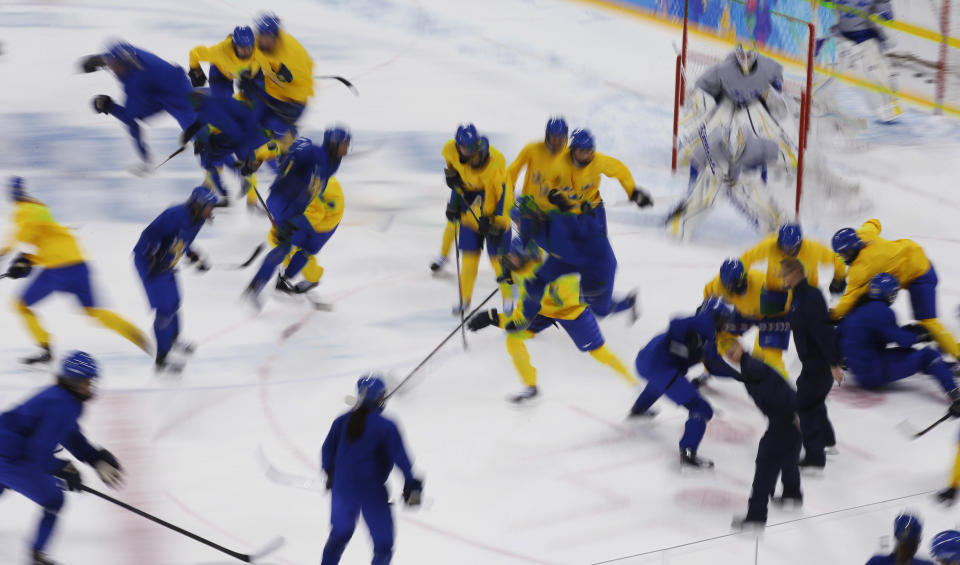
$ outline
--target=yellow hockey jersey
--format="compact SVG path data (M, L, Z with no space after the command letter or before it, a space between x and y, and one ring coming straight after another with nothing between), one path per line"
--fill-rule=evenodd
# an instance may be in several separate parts
M197 45L189 52L189 65L191 69L200 68L200 62L208 62L215 67L227 78L232 80L237 78L242 71L248 70L252 75L256 75L260 69L260 65L255 55L245 59L238 58L235 52L231 35L224 40L212 46Z
M865 245L849 268L847 278L848 284L845 292L831 312L832 319L840 319L848 313L869 288L870 281L876 274L889 273L896 277L903 289L915 279L927 272L931 265L922 248L910 239L888 240L879 237L881 226L879 219L870 219L857 230L858 235Z
M594 208L603 202L599 192L599 187L601 180L601 175L618 179L628 197L632 197L635 189L635 182L628 168L620 161L602 153L596 152L592 161L586 166L581 168L574 165L570 156L569 147L564 153L562 174L562 187L570 201L589 202ZM574 207L574 213L579 213L579 207Z
M319 233L328 232L337 227L344 215L345 202L342 188L336 178L330 177L325 188L308 206L305 212L305 216L315 231Z
M460 175L464 189L464 195L473 212L467 211L461 215L460 222L474 230L478 228L474 214L478 217L486 217L503 230L509 230L511 225L509 214L514 205L513 188L507 179L505 168L505 159L502 153L493 146L489 147L490 156L483 168L476 169L467 164L460 163L455 140L451 139L443 147L441 153L446 162L447 167L455 169Z
M527 144L507 169L507 177L509 184L515 186L521 169L525 167L526 171L521 193L521 196L532 196L541 210L549 210L554 206L548 202L547 197L551 189L562 188L564 174L563 160L568 157L563 150L552 154L543 141Z
M742 316L756 320L762 318L762 298L766 276L762 271L754 269L747 271L747 289L744 293L739 295L729 292L722 284L719 274L704 287L704 299L713 296L719 297L733 306Z
M767 273L765 285L768 290L777 291L783 290L780 262L788 256L777 245L778 234L773 234L762 241L757 245L743 254L741 260L747 270L754 264L764 260L767 260ZM819 242L804 238L801 244L800 251L796 257L803 265L809 284L814 287L818 286L818 271L820 265L832 264L834 268L834 279L843 279L846 274L846 267L841 258Z
M259 43L254 55L265 76L265 90L268 95L279 100L296 102L303 105L314 94L313 75L313 69L314 63L305 49L297 40L283 30L280 30L274 50L269 53L264 52L259 49ZM292 81L288 82L281 81L277 73L284 64L292 75Z
M15 228L1 254L7 254L18 242L34 247L30 257L33 263L46 268L65 267L83 262L84 258L75 239L68 229L55 221L52 217L48 207L39 201L17 201L13 215Z
M541 308L538 315L553 319L572 320L580 316L586 308L581 299L579 275L562 275L547 285L541 303ZM513 320L519 323L525 323L520 308L516 308L512 316L501 313L499 317L499 327L504 327L509 321ZM533 269L527 269L519 277L520 288L523 288L522 280L532 275ZM521 304L525 297L522 293L517 302Z

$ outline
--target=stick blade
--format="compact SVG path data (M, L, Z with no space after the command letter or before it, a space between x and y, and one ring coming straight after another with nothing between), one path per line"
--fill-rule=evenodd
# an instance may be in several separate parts
M895 425L895 429L903 435L907 439L912 440L918 438L918 431L908 420L904 420Z
M256 563L261 559L268 555L273 553L281 548L285 543L285 538L282 536L277 536L256 551L248 555L248 559L247 562L252 563Z

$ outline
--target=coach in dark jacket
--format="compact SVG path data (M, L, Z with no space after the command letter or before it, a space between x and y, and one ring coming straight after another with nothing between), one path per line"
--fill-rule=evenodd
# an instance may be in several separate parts
M826 445L835 443L832 426L828 419L825 400L835 380L839 385L844 377L834 328L830 319L825 299L819 289L808 284L802 263L794 258L788 258L781 261L781 274L785 288L792 290L792 301L789 314L794 343L803 368L797 380L798 412L805 454L800 463L800 468L823 469L826 461L824 450Z
M732 526L739 529L764 527L766 523L768 502L774 494L778 475L783 485L782 495L774 498L774 503L781 506L802 506L801 482L798 462L801 445L801 435L797 421L797 398L793 390L780 374L770 366L744 353L739 341L734 340L724 354L730 362L740 367L740 377L753 401L768 419L768 426L758 445L755 473L746 516L734 519Z

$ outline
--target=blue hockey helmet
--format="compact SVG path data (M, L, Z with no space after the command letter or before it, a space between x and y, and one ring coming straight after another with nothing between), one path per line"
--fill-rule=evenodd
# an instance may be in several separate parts
M721 325L733 317L734 308L719 297L711 296L704 301L697 310L698 314L705 312L711 314L717 326Z
M939 533L934 536L931 542L930 552L933 558L942 563L948 564L956 562L960 562L960 531L952 530L947 530Z
M894 302L900 288L899 282L894 275L887 273L881 273L876 275L870 280L868 292L868 298L876 300L882 300L890 304Z
M896 517L894 521L894 538L899 541L916 544L920 541L922 533L922 523L918 517L908 512L903 512Z
M567 137L568 133L568 124L562 116L554 116L549 119L546 125L545 132L546 137L557 136Z
M362 376L357 382L357 405L373 407L382 405L385 399L386 393L386 384L382 377L376 374L373 373Z
M234 28L231 36L234 47L254 47L255 43L254 34L250 26L238 26Z
M210 188L201 185L194 188L188 199L188 204L194 205L201 209L207 205L214 206L219 200L215 193Z
M742 294L746 291L747 285L747 279L745 267L741 260L736 258L731 258L724 261L719 271L721 283L731 292L735 294Z
M799 224L786 224L780 228L778 235L777 244L780 250L788 256L795 257L799 252L803 240L803 236L801 228Z
M17 201L28 200L29 198L26 188L26 184L24 178L19 176L12 176L9 180L9 193L12 200Z
M273 12L267 12L259 14L254 22L257 34L265 34L275 36L279 34L280 24L279 18Z
M476 127L471 123L459 125L455 135L455 142L458 147L474 148L479 137Z
M68 353L64 358L61 365L60 377L68 379L96 379L99 375L98 365L95 360L88 354L84 352L75 350Z
M104 56L108 62L114 62L140 67L140 62L136 50L131 44L122 40L118 40L109 45L107 51Z
M325 130L323 136L323 144L328 145L337 144L343 142L349 143L351 140L351 133L345 126L334 126Z
M863 248L863 242L855 229L851 228L844 228L833 234L833 238L830 242L831 247L833 247L833 252L842 255L858 252Z
M596 145L594 137L590 131L586 129L578 129L573 131L570 142L570 146L572 150L576 150L580 149L587 150L595 150Z

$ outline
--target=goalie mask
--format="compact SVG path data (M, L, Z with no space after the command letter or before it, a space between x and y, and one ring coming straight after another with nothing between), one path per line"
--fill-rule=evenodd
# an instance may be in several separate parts
M740 70L746 75L752 72L756 64L758 54L757 53L755 45L743 46L745 45L741 43L736 46L735 51L736 56Z

